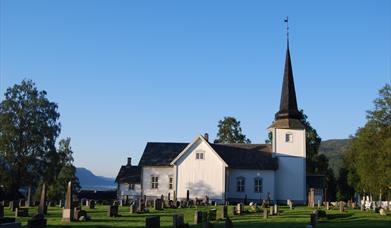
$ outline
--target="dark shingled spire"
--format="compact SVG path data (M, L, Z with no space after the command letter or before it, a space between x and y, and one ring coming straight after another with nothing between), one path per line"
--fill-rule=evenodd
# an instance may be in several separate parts
M275 118L276 120L281 119L301 119L301 114L298 110L295 89L293 75L291 60L289 46L289 42L288 44L286 54L285 66L284 73L281 96L280 105L280 110L276 113Z
M295 89L293 75L291 60L289 46L289 41L288 39L287 46L285 65L284 74L282 88L280 104L280 109L275 115L275 120L271 127L280 128L284 128L303 129L304 127L301 122L302 114L298 111Z

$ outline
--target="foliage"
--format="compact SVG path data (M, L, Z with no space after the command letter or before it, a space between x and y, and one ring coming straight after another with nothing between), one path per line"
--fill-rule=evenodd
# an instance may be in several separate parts
M240 125L240 121L238 121L233 117L224 117L224 119L219 121L218 126L218 130L217 137L214 142L215 143L251 143L251 142L242 132L241 126Z
M59 190L59 185L67 179L74 178L75 169L72 165L73 160L70 145L70 139L60 141L58 151L55 145L58 136L60 132L61 126L59 120L60 115L57 110L58 108L57 104L48 100L46 91L39 91L31 80L23 80L21 83L7 89L4 96L5 98L0 104L0 180L6 191L12 193L14 198L18 197L19 188L30 186L35 189L38 183L44 182L54 186L55 191Z
M367 122L364 127L358 129L355 135L352 139L352 143L345 156L344 159L345 164L348 170L347 179L351 185L358 191L379 195L391 190L391 136L391 86L387 83L383 88L379 90L379 97L374 100L374 109L367 111Z

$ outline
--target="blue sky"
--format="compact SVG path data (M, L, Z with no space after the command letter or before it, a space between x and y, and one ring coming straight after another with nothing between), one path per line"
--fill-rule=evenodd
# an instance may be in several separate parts
M365 111L371 108L378 89L391 80L391 1L365 1L32 1L0 0L0 91L3 96L6 88L26 78L32 79L39 88L47 91L49 99L58 103L62 127L61 137L71 137L76 165L86 167L100 175L114 176L129 155L137 163L147 141L189 142L199 133L208 132L213 141L217 131L217 122L225 116L233 116L240 120L245 134L255 143L263 143L267 136L266 129L272 121L279 104L286 44L284 17L288 15L290 20L291 53L299 107L304 109L311 123L323 139L345 138L352 134L365 123Z

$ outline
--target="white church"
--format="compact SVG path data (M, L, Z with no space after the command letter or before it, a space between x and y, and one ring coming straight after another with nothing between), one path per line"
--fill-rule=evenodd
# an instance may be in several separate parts
M118 198L123 199L137 198L145 195L148 198L167 197L176 195L178 201L186 198L188 190L191 199L209 197L209 199L220 203L229 202L241 202L245 198L249 201L257 202L269 198L275 202L285 202L289 199L299 204L304 204L307 200L306 171L306 133L303 125L300 121L302 115L298 110L289 48L289 44L287 48L280 104L280 109L275 115L274 121L266 130L272 134L272 144L218 144L209 142L207 133L205 136L198 135L189 143L157 142L148 142L138 165L134 167L128 157L128 164L121 167L116 180L118 184Z

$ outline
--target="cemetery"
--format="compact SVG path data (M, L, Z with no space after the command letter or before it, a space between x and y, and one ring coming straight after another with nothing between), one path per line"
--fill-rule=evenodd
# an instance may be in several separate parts
M94 207L90 207L92 201L87 200L77 206L75 202L71 203L66 202L63 209L60 204L55 202L51 206L47 201L43 204L47 210L46 214L42 214L42 204L32 207L19 207L28 211L31 216L18 216L6 202L2 202L0 208L0 227L141 227L151 228L166 227L178 228L183 227L288 227L389 227L391 223L390 210L386 207L380 209L378 202L370 202L376 208L356 206L352 203L340 202L331 202L328 211L325 203L313 206L304 205L292 207L292 203L288 202L284 205L280 205L264 202L261 206L251 202L247 205L241 203L234 205L191 204L187 206L183 205L178 208L164 204L147 203L141 199L137 202L128 202L120 204L115 201L108 205L97 203ZM161 200L156 199L157 203ZM69 200L69 194L66 199Z

